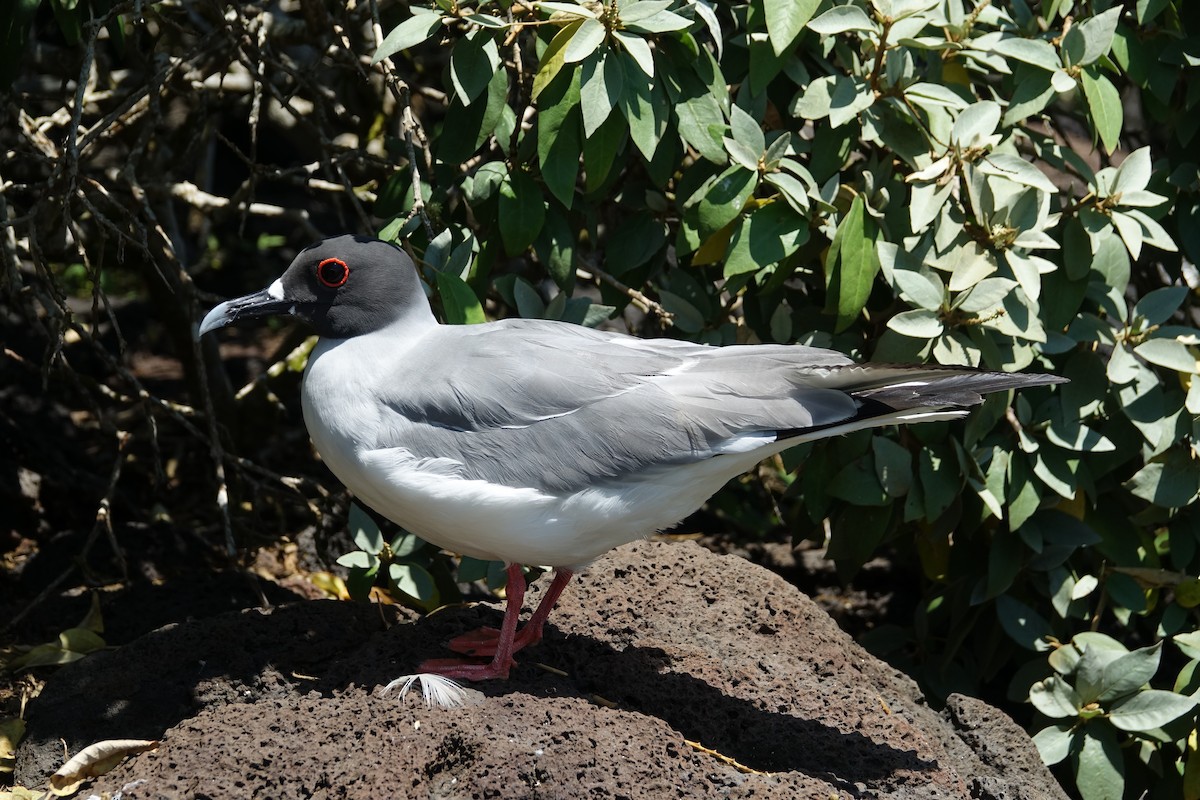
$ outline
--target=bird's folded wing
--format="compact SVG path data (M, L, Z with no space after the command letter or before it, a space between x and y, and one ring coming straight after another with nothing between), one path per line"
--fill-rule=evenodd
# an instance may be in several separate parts
M822 427L855 417L859 403L842 389L825 387L833 371L851 364L845 356L831 351L795 346L708 347L673 341L650 341L578 328L516 321L502 325L444 328L424 339L380 400L386 410L377 443L379 449L402 448L418 459L430 459L439 472L510 486L566 493L615 479L626 479L655 467L688 463L730 452L746 452L774 441L776 432Z

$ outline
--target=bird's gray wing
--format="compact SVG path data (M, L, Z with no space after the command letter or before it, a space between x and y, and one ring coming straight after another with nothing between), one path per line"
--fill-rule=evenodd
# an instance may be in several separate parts
M376 445L381 449L402 447L420 459L436 459L441 468L460 477L549 491L573 491L663 465L688 463L730 452L744 452L774 441L778 432L824 427L854 417L861 403L841 388L824 386L832 373L853 363L837 352L799 346L742 346L715 348L669 340L645 340L573 326L517 320L486 325L441 327L424 337L378 400L386 410Z

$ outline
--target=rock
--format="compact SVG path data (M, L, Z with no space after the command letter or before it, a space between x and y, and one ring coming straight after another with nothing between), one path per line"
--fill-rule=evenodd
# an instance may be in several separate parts
M267 612L253 610L162 628L116 651L94 655L55 673L29 711L29 734L18 750L18 782L38 786L62 760L61 736L71 752L99 739L162 738L158 750L134 757L96 781L91 792L123 792L122 798L223 797L638 798L989 798L1000 800L1065 799L1025 734L1002 713L973 699L953 696L942 714L929 708L913 681L862 650L806 597L774 574L734 557L713 555L694 545L647 542L620 548L588 569L565 593L540 646L527 650L509 681L479 684L475 702L458 709L427 709L418 695L378 697L378 689L425 658L449 655L440 644L456 634L500 619L494 606L456 607L385 629L381 621L404 617L393 610L326 601L299 602Z

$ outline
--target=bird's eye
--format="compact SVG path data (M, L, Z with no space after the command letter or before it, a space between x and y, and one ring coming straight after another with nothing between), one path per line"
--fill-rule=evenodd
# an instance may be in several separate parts
M349 275L349 269L346 263L340 259L331 257L323 260L318 264L316 272L319 282L326 287L336 289L345 284Z

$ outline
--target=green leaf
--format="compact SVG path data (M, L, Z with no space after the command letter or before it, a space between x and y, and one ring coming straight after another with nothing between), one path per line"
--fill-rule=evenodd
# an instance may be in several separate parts
M519 275L513 285L513 292L519 316L526 319L539 319L544 318L546 310L545 304L540 294L527 280Z
M1188 294L1188 288L1184 286L1169 286L1153 290L1145 295L1136 303L1133 313L1133 318L1142 317L1146 326L1160 325L1168 320L1180 307L1184 299Z
M551 193L567 208L571 209L581 153L580 71L574 71L569 75L563 75L542 93L539 103L537 146L542 177Z
M436 275L436 281L447 323L452 324L474 324L486 321L483 309L478 298L468 284L455 274L438 271Z
M884 490L889 496L895 498L904 496L910 491L913 480L913 458L908 449L883 436L873 436L872 443L877 479Z
M944 327L938 312L922 308L913 310L903 311L890 318L887 323L887 327L902 335L917 339L932 339L942 334Z
M631 31L648 34L657 34L686 29L692 23L687 19L666 9L672 4L666 0L640 0L639 2L625 5L620 12L622 28Z
M612 34L645 75L650 78L654 78L654 65L653 56L649 46L645 39L638 35L617 30Z
M799 179L785 172L767 173L764 178L767 183L778 189L782 198L799 214L805 214L809 209L809 199L806 187Z
M652 161L662 136L667 126L667 103L662 86L645 76L631 58L623 54L620 59L623 72L623 90L620 107L629 125L629 136L647 161Z
M728 278L738 274L754 272L763 267L780 262L798 250L809 239L809 229L805 220L797 215L787 203L773 202L761 206L745 218L733 236L724 269L724 276Z
M1109 719L1116 728L1127 731L1144 732L1158 728L1195 710L1197 700L1190 697L1163 690L1147 689L1113 705L1109 712Z
M450 61L450 75L452 83L459 98L464 105L471 105L488 86L501 63L499 52L494 33L483 29L475 29L457 42L453 48Z
M659 289L659 298L661 303L668 313L673 314L675 327L686 333L698 333L704 329L706 320L699 310L691 303L685 299L665 289Z
M619 104L623 88L623 71L615 53L607 48L603 48L595 56L584 61L581 70L580 101L583 117L584 133L585 137L591 137L608 118L614 108Z
M903 298L911 304L918 308L933 311L939 310L945 301L945 287L941 280L934 273L905 269L896 269L892 274L893 279Z
M377 566L379 562L377 557L361 550L357 550L344 554L336 559L336 563L349 569L364 570Z
M856 119L860 113L871 107L876 99L875 92L863 78L856 76L837 76L830 100L829 118L832 126L837 128Z
M1134 352L1151 363L1186 374L1195 374L1200 373L1200 363L1185 344L1177 339L1159 338L1152 338L1134 347Z
M698 151L704 158L715 163L725 163L726 155L721 143L721 132L725 123L724 103L728 103L725 82L718 64L704 51L697 61L677 65L674 59L664 59L662 67L667 79L667 88L678 122L678 133L684 142Z
M403 22L389 33L381 43L372 58L372 66L400 51L408 49L429 39L443 25L441 14L435 11L418 7L412 7L413 16Z
M485 579L488 573L489 566L492 562L467 556L463 556L460 560L457 572L457 582L464 583L470 583Z
M839 225L826 257L826 284L828 292L827 309L836 313L835 332L844 331L853 323L865 306L880 267L875 245L875 225L865 213L865 204L861 195L856 195L850 209Z
M883 489L878 480L872 455L868 454L852 461L835 474L830 481L827 489L830 494L857 506L881 506L890 505L891 499Z
M793 100L789 109L792 116L803 119L816 120L823 118L829 115L832 104L832 98L836 80L836 76L822 76L810 82L803 92L797 95Z
M565 65L565 50L574 35L582 25L584 21L580 20L568 24L558 31L547 46L541 57L541 64L534 78L531 98L537 102L543 90L551 84Z
M731 132L734 139L746 147L755 154L755 163L763 153L766 147L765 139L760 123L739 106L733 105L730 109L730 120Z
M1125 653L1105 648L1088 646L1084 651L1076 670L1076 689L1083 703L1111 701L1134 692L1149 681L1157 671L1161 655L1161 641L1152 646Z
M1073 723L1061 723L1056 725L1043 729L1033 736L1032 740L1046 766L1052 766L1060 762L1068 756L1073 738Z
M850 31L859 31L868 32L876 30L876 25L859 6L851 5L844 5L834 7L808 22L808 27L815 32L823 36L829 36Z
M1055 418L1046 432L1049 441L1065 449L1077 452L1113 452L1117 447L1111 440L1075 419L1068 419L1064 420Z
M552 207L548 212L545 224L534 245L540 261L546 266L549 273L559 288L564 299L573 291L576 279L576 232L564 215Z
M552 0L545 0L536 3L539 10L562 14L574 17L593 18L597 15L588 7L576 3L564 2L556 2Z
M1095 62L1110 52L1120 15L1124 9L1118 5L1072 26L1064 38L1063 49L1071 66L1085 66Z
M436 605L437 591L435 582L431 574L422 566L411 563L391 563L389 567L389 576L398 590L416 599L423 605Z
M402 532L395 537L390 545L393 557L398 559L407 557L413 554L426 544L422 539L414 534Z
M1184 508L1192 503L1200 490L1200 464L1186 456L1173 455L1160 460L1149 462L1122 485L1136 496L1163 508Z
M1112 184L1112 194L1116 195L1134 191L1145 190L1152 175L1152 166L1151 155L1149 145L1132 152L1116 169Z
M355 544L361 550L371 554L378 554L383 548L384 540L379 527L371 516L364 511L357 503L351 503L347 525Z
M738 217L757 185L759 175L734 164L699 188L699 200L694 202L695 195L685 206L685 219L693 216L702 241Z
M1057 188L1051 180L1035 165L1015 155L1010 154L994 153L983 159L978 164L978 168L986 174L1003 177L1016 183L1042 190L1052 195L1057 194Z
M1053 719L1060 719L1077 717L1082 704L1079 696L1069 684L1058 676L1051 676L1035 684L1030 688L1029 695L1030 702L1044 715Z
M835 561L840 579L848 580L872 555L885 536L892 516L891 504L878 506L845 506L832 519L829 543L826 553L827 557Z
M1112 726L1100 721L1085 726L1072 744L1072 758L1077 788L1083 800L1121 800L1124 794L1124 761L1116 734Z
M585 172L585 189L590 193L600 188L608 178L617 155L622 151L628 136L627 127L622 115L613 114L607 119L594 134L585 138L583 145L583 160Z
M525 172L517 168L501 185L498 208L498 214L501 237L507 254L513 256L523 253L538 235L545 221L545 202L536 182Z
M811 18L820 4L820 0L763 0L768 35L773 49L776 55L781 56L787 52L804 26Z
M1118 149L1120 136L1123 125L1123 108L1118 91L1111 82L1094 67L1087 67L1079 73L1080 82L1097 132L1106 150L1111 153Z
M1036 611L1020 601L1006 594L1001 594L995 601L996 613L1003 629L1008 636L1019 645L1030 650L1041 650L1043 640L1053 632L1048 622Z
M962 111L954 123L951 133L951 143L959 147L978 147L984 139L992 135L1000 121L1002 112L1000 105L992 100L977 102Z
M1014 36L1001 39L990 50L1009 59L1023 62L1050 72L1060 69L1062 64L1057 52L1049 42L1039 39L1028 39Z
M994 277L982 279L967 291L959 294L955 301L954 306L966 312L982 316L1002 306L1004 302L1017 287L1017 283L1007 278Z
M603 24L597 18L585 18L565 46L562 56L564 62L569 63L579 62L593 54L604 41L607 33Z
M606 239L604 248L605 268L611 275L618 276L630 270L638 268L647 262L667 244L667 229L664 223L645 211L641 211L619 222Z

